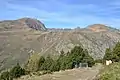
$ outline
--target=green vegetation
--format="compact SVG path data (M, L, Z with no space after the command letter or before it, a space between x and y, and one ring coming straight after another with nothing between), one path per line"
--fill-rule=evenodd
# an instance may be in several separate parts
M60 56L59 55L58 59L52 59L49 54L45 59L44 57L39 55L40 54L35 54L35 53L31 56L30 57L25 65L25 69L21 68L19 64L18 64L9 71L3 72L0 77L0 80L13 80L13 78L17 78L21 76L26 74L30 74L31 72L36 74L37 72L40 75L54 72L55 71L70 69L75 68L76 65L79 65L79 63L88 63L88 66L91 67L95 64L95 62L93 58L89 55L87 50L82 48L81 46L75 46L70 52L64 53L64 52L62 49Z
M39 60L38 66L40 71L40 68L43 64L45 61L45 59L42 55Z
M100 78L97 80L120 80L120 63L114 63L110 65L105 67L101 72L100 74Z
M107 60L111 60L112 58L112 52L110 48L107 48L105 52L104 58L102 59Z
M35 53L31 56L30 57L25 65L25 70L28 72L34 72L39 70L39 66L40 64L39 63L40 55L36 53Z
M20 67L19 63L16 63L18 64L9 71L2 72L0 76L0 80L13 80L13 78L17 78L23 75L25 75L25 70L24 69Z
M56 59L52 59L49 54L45 59L43 56L39 56L39 54L33 54L30 58L25 66L26 71L31 72L41 71L50 72L58 71L60 70L71 69L75 67L75 65L79 65L79 63L88 63L88 66L91 67L95 64L95 62L93 58L89 55L87 50L82 48L81 46L75 46L70 52L64 53L64 52L62 49L60 56Z
M40 70L52 70L52 66L54 63L54 61L49 55L45 60L43 64L40 66Z
M85 50L80 46L76 46L71 50L72 51L65 54L64 51L61 51L61 53L58 59L57 60L53 60L49 55L45 60L42 56L42 60L40 57L41 60L39 60L39 65L40 63L39 70L45 71L45 70L53 72L54 71L64 70L67 69L71 69L75 67L75 65L79 65L79 63L88 63L88 66L91 67L95 64L94 59L89 55L87 50L85 48Z
M118 42L113 49L107 48L104 56L103 60L112 60L114 62L119 62L120 60L120 42Z
M105 54L104 59L103 57L104 62L106 60L112 60L114 63L108 66L104 66L106 67L101 71L99 80L120 80L120 62L119 64L120 60L120 42L118 42L113 49L107 48Z
M10 78L10 74L7 70L6 72L2 72L0 78L0 80L13 80L11 79Z
M103 59L97 59L96 58L95 63L103 63Z
M25 75L25 70L24 69L20 67L19 63L17 63L17 65L10 70L10 76L12 76L14 78L20 77L21 75Z

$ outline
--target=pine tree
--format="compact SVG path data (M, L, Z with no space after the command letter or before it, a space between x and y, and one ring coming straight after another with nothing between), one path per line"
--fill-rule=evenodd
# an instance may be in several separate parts
M113 56L112 60L116 62L120 61L120 43L119 41L113 49Z
M45 59L42 55L39 60L38 66L39 68L39 70L45 61Z
M41 67L40 70L50 70L52 65L54 61L49 55L48 55Z
M107 60L111 60L113 55L112 56L112 52L110 48L107 48L105 52L104 58L102 59Z

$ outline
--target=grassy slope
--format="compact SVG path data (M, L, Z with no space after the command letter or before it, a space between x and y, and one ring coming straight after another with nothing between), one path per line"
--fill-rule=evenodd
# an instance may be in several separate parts
M100 75L100 79L98 80L120 80L120 63L114 63L110 65L105 67L101 72Z

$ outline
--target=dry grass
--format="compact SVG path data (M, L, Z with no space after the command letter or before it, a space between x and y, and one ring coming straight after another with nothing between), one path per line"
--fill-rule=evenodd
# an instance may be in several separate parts
M15 80L93 80L99 72L99 70L100 70L102 66L100 65L96 65L98 66L95 66L91 68L81 68L69 70L62 71L51 73L53 74L47 74L39 76L31 75L33 76L26 75L28 76L23 76L20 78Z

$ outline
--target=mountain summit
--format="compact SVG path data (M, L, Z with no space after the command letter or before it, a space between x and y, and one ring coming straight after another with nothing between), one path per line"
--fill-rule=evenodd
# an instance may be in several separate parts
M14 20L9 20L1 21L0 24L0 30L6 30L4 31L8 30L6 31L11 30L17 30L26 29L30 28L42 31L46 31L47 29L43 23L36 19L28 18L20 18L22 19Z
M47 29L43 23L36 19L28 18L22 18L18 20L22 22L23 22L29 27L33 29L39 30L46 31Z
M88 29L93 31L96 32L108 31L109 29L109 27L105 25L101 24L92 24L94 25L90 25L87 27Z

